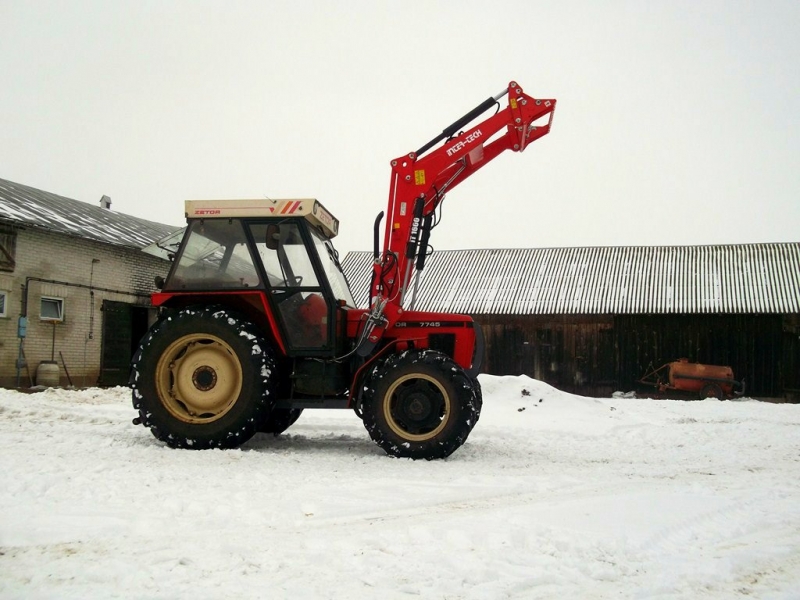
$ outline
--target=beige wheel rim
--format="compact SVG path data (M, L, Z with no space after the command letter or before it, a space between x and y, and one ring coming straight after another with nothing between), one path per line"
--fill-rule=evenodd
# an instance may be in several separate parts
M434 377L420 372L403 376L394 381L387 391L383 402L384 417L391 431L405 440L415 442L423 442L434 438L444 429L451 413L451 398L444 386Z
M156 384L158 395L166 409L176 418L187 423L206 423L214 421L225 415L235 403L241 392L243 379L241 363L230 345L218 337L207 334L190 334L177 339L161 354L156 369Z

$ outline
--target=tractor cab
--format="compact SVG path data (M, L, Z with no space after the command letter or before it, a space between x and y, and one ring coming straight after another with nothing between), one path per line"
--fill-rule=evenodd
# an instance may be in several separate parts
M338 221L315 199L277 200L186 201L186 212L188 225L171 270L162 288L162 296L176 299L204 295L246 296L251 291L261 296L263 311L273 325L275 340L287 356L333 357L343 343L341 327L337 328L338 311L354 307L354 301L331 241L338 231Z

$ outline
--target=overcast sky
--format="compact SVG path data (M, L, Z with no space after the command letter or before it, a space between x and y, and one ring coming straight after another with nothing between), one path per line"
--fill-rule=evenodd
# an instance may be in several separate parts
M800 1L537 2L532 0L384 1L74 1L0 0L0 177L94 204L106 193L114 210L169 224L183 224L183 199L317 197L342 221L339 251L370 249L373 219L386 206L391 159L418 148L463 114L516 79L530 96L558 99L552 132L520 154L508 152L446 196L443 220L430 241L438 249L607 245L715 244L800 241Z

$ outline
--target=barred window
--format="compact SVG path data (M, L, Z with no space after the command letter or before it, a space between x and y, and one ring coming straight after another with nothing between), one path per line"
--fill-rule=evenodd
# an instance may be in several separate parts
M8 294L4 291L0 291L0 317L7 317L7 312Z

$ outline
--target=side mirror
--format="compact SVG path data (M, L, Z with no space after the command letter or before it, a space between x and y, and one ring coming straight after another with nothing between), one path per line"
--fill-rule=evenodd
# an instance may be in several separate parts
M160 276L155 276L154 280L155 286L158 289L162 289L165 281L163 277L159 275Z
M272 225L267 225L266 231L265 242L266 247L271 250L277 250L279 245L280 235L280 229L278 225L274 225L270 224Z

